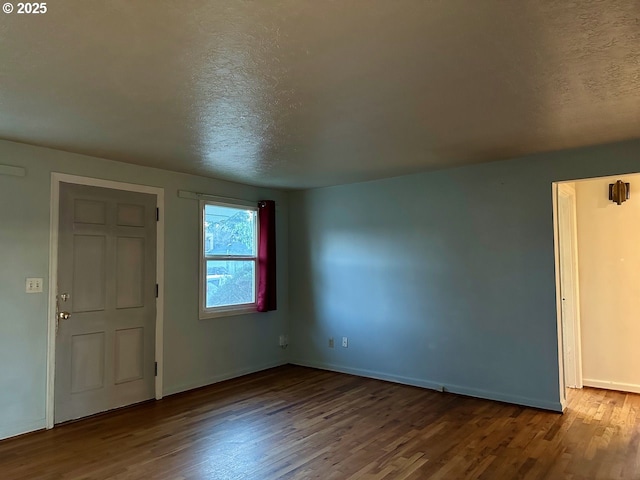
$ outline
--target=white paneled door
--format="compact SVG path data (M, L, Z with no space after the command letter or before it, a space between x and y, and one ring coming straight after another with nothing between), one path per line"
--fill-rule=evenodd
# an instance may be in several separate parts
M580 331L580 305L578 263L576 204L575 186L571 184L559 184L558 189L558 228L559 250L559 264L561 300L562 340L564 359L565 385L571 388L583 388Z
M58 302L56 344L55 397L55 424L154 398L156 291L156 199L154 195L74 184L60 183L57 298Z

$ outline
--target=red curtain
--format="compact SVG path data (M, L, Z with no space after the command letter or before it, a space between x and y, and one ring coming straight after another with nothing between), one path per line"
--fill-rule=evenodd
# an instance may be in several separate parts
M275 202L270 200L258 202L259 231L258 252L258 263L259 269L257 303L257 311L262 312L276 310L276 246L275 213Z

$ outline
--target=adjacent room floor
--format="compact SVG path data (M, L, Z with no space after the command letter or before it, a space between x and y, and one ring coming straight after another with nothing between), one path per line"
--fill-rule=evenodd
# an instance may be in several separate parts
M13 479L284 479L505 479L640 479L640 395L593 389L570 391L570 405L565 415L325 371L288 365L144 404L0 442L0 479Z

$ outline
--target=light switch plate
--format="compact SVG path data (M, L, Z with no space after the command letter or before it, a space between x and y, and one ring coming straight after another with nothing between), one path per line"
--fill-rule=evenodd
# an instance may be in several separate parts
M26 281L26 290L25 288L26 293L42 293L43 291L43 278L27 278Z

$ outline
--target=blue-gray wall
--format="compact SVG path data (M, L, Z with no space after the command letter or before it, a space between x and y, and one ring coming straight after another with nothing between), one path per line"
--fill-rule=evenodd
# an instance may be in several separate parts
M290 291L292 362L433 388L550 409L560 410L552 206L552 182L557 181L640 170L640 141L613 145L533 156L518 159L350 185L297 192L290 196ZM341 336L349 337L348 349L340 346ZM335 349L328 348L328 337L335 337Z
M165 266L164 393L169 394L287 362L287 353L278 346L279 335L288 331L287 194L277 190L262 189L199 177L135 166L47 149L0 141L0 164L26 167L26 177L0 176L0 438L45 427L48 285L51 171L165 188ZM277 201L279 309L275 312L202 320L198 320L198 202L177 197L178 189L204 192L250 200L273 199ZM45 277L45 292L41 294L25 294L25 277Z
M50 181L52 171L165 188L166 250L164 389L166 395L289 361L414 384L558 410L559 406L551 183L555 181L640 171L640 142L629 142L352 185L291 193L251 187L8 142L0 141L0 164L26 167L27 177L0 176L0 438L44 427L46 371L47 294L24 294L25 277L48 277ZM177 197L179 188L253 200L272 198L278 202L278 312L198 321L198 209L195 202ZM278 334L289 332L291 345L285 352L278 347ZM337 339L334 350L326 347L329 335ZM340 347L341 336L349 336L349 348Z

